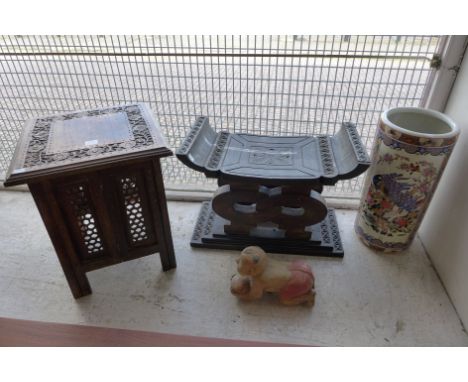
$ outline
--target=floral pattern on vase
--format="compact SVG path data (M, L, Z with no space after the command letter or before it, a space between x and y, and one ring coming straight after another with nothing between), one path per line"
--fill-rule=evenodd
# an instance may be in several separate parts
M430 201L457 138L443 139L430 139L412 136L395 131L380 121L377 131L372 158L372 164L368 171L358 214L356 219L355 228L358 235L366 244L374 248L388 252L402 250L408 247L414 237Z

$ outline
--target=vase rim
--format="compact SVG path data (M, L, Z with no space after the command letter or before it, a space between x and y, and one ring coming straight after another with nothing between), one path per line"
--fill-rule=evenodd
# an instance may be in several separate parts
M455 137L459 134L459 129L455 122L445 114L434 110L417 107L394 107L396 108L391 108L385 111L381 114L381 119L385 124L399 132L417 137L433 139L443 139ZM397 114L401 114L403 113L422 114L433 118L443 122L449 127L450 131L442 133L427 133L410 130L400 126L389 120L389 116Z

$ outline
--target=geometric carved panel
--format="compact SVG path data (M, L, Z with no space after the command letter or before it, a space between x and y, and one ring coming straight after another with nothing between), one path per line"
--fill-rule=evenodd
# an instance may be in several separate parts
M66 198L71 206L75 221L78 226L81 238L81 247L84 248L88 256L94 256L102 254L104 250L103 244L91 206L90 200L86 186L81 184L75 184L65 188Z
M142 201L139 189L137 183L137 176L129 176L120 179L121 192L123 196L129 234L131 242L135 244L149 239L148 232L143 213Z

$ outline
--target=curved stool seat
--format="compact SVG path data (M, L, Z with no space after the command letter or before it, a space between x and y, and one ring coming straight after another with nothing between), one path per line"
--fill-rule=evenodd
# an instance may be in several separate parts
M202 172L208 177L218 179L219 188L211 201L203 204L191 242L192 246L233 249L242 249L247 245L256 244L271 252L294 253L309 255L344 256L333 209L327 209L321 194L324 185L333 185L340 180L353 178L364 172L370 165L370 160L353 123L343 123L336 135L296 136L269 136L231 133L223 131L217 133L210 125L207 117L198 117L176 153L179 160L192 169Z

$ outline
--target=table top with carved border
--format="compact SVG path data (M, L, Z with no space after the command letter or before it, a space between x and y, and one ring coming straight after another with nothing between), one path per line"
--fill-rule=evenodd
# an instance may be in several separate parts
M78 169L90 168L124 162L128 160L151 156L160 157L173 155L167 147L158 122L154 118L150 109L147 105L140 103L91 110L79 111L36 118L27 121L19 141L5 181L5 186L9 186L29 182L45 176L63 175Z

